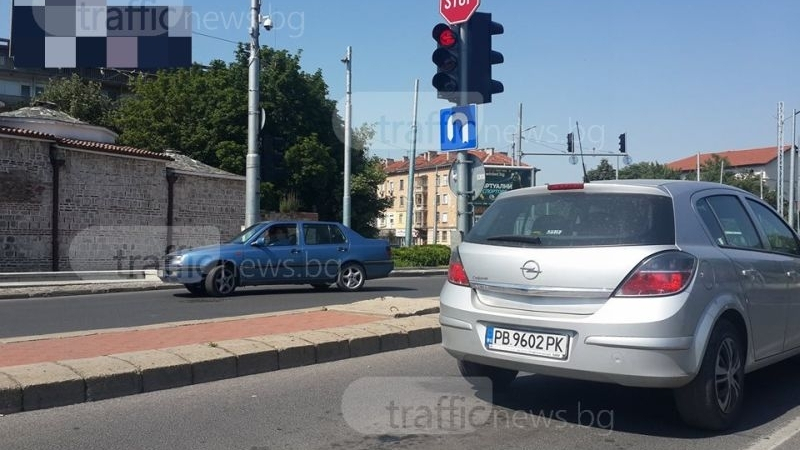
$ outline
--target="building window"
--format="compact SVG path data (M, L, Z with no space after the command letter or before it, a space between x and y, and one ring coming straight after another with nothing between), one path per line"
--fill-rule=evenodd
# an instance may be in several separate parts
M449 203L449 195L447 194L443 194L442 197L442 205L448 205Z
M441 239L439 239L443 242L448 242L448 232L446 231L442 231L441 234Z
M404 189L404 179L400 179L399 182L399 189L402 190Z
M405 198L404 196L400 196L399 199L399 206L402 207L403 207L405 202Z
M448 221L448 213L442 213L441 216L441 222L443 223L447 223Z
M31 97L31 86L27 85L21 85L21 94L19 94L23 97Z
M404 218L404 214L399 214L398 223L401 224L405 224Z
M394 216L393 214L389 214L388 218L389 226L390 227L394 227Z
M393 194L394 188L394 183L395 182L391 181L389 183L389 191L390 195Z

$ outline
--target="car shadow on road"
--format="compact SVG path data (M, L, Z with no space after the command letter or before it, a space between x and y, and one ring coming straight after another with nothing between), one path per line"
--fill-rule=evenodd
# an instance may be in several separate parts
M602 434L617 431L644 435L688 439L706 438L714 435L740 433L754 429L778 419L789 411L800 406L800 385L796 381L800 375L800 356L749 374L746 379L744 410L739 422L734 428L721 433L714 433L691 428L682 422L675 406L671 390L657 389L633 388L610 384L563 379L539 375L520 374L507 390L494 393L492 401L499 408L493 425L503 427L555 427L568 425L595 428Z

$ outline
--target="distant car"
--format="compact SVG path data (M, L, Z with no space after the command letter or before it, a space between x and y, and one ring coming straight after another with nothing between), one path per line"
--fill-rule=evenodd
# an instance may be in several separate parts
M162 281L181 283L192 293L198 295L225 296L233 293L237 286L280 284L310 284L317 289L326 289L334 283L343 291L356 291L362 288L366 280L387 277L394 268L389 243L384 240L366 238L340 223L309 221L260 222L246 229L227 243L185 250L167 255L164 269L158 273Z
M746 373L800 353L800 241L795 233L773 209L757 197L737 188L714 183L668 180L635 180L566 184L520 189L499 196L452 254L447 282L441 293L442 346L458 360L462 375L489 377L497 388L511 383L519 371L632 386L673 389L678 411L686 423L705 429L725 429L733 424L742 409Z

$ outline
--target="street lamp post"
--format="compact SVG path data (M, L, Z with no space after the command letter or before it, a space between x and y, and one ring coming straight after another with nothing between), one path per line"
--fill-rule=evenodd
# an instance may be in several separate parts
M351 151L352 128L351 125L352 113L352 91L351 89L352 47L348 46L345 58L341 60L346 66L346 88L345 111L344 150L344 178L343 201L343 218L342 223L349 228L351 220Z
M259 79L260 67L259 42L260 0L251 0L251 12L249 74L248 101L248 149L246 159L246 196L245 227L249 227L260 220L260 197L259 193L260 177L260 158L258 142L258 137L260 125L260 107Z

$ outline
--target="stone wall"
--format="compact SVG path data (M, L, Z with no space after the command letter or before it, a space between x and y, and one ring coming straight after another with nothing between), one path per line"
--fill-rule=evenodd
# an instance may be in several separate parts
M109 270L158 268L168 246L167 212L168 202L167 161L60 148L57 153L64 163L60 170L59 209L59 270ZM0 272L51 271L52 167L49 159L50 143L21 139L0 139ZM244 221L245 180L180 173L174 185L172 243L175 247L189 247L214 243L228 239L239 232Z
M37 141L0 138L0 271L51 271L51 230L52 204L52 172L49 157L49 143Z

